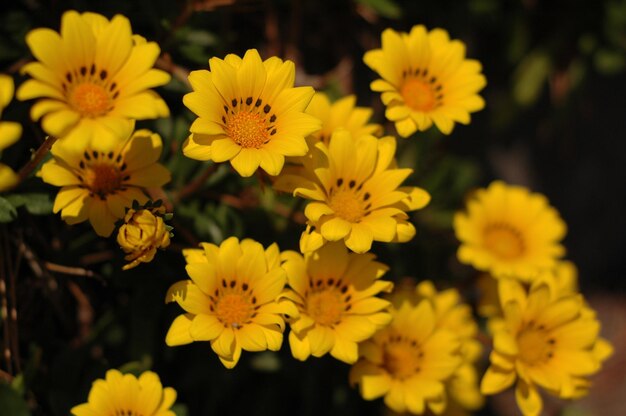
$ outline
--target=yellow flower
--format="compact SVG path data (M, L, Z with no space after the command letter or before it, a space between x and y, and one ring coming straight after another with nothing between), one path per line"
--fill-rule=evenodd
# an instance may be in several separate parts
M283 168L285 156L303 156L309 150L304 137L320 128L320 121L304 112L314 93L311 87L294 88L295 68L293 62L274 57L262 61L256 49L251 49L241 58L232 54L226 56L224 60L217 58L210 58L210 71L204 70L193 71L188 77L194 91L183 97L184 104L198 116L190 128L191 134L183 146L183 153L193 159L220 162L228 161L241 176L249 177L260 167L272 176L278 175Z
M163 387L157 374L150 371L143 372L138 378L131 374L123 374L117 370L113 369L107 371L105 379L97 379L90 390L87 403L77 405L70 410L73 416L135 415L148 416L175 416L174 412L170 410L176 399L177 393L172 387Z
M455 121L467 125L470 121L470 113L480 110L484 107L484 100L477 94L486 84L486 78L481 74L482 68L478 61L465 59L465 45L457 40L450 40L447 31L440 29L435 29L428 32L424 26L418 24L408 33L398 33L391 29L385 30L382 35L382 49L369 50L364 57L364 62L382 77L371 84L372 91L382 92L381 98L386 107L386 118L394 122L398 133L403 137L408 137L417 130L423 131L435 124L443 134L451 134Z
M508 185L500 181L495 181L486 189L478 189L467 204L467 212L458 212L454 218L454 227L456 235L461 243L457 255L462 263L471 264L478 270L487 271L497 278L508 277L529 281L536 277L541 271L554 268L559 257L563 256L565 249L560 243L566 232L566 226L555 209L550 206L546 198L541 194L531 193L524 187Z
M398 307L404 302L409 302L414 306L418 305L424 299L431 302L436 316L436 326L456 334L460 343L459 354L463 361L446 383L446 390L451 402L457 403L460 408L468 410L476 410L483 406L484 398L480 392L478 384L479 378L475 362L481 357L482 347L477 339L478 327L473 317L471 307L461 302L460 293L455 289L448 289L439 292L431 281L423 281L416 285L413 280L407 278L401 282L399 290L394 291L391 297L394 306Z
M55 143L51 150L53 159L44 164L38 174L45 182L61 188L55 199L53 213L61 212L62 219L69 224L74 224L89 220L98 235L106 237L112 233L115 221L125 217L126 208L130 208L134 199L143 205L148 199L144 192L144 188L159 187L170 181L170 173L166 168L157 162L162 152L162 142L159 135L146 130L140 130L131 135L134 123L127 122L123 136L124 140L118 140L119 144L106 150L96 150L90 147L78 150L73 146L68 147L59 142Z
M166 336L166 345L173 346L186 344L196 341L210 341L213 350L226 368L233 368L239 360L242 350L250 351L279 350L282 343L285 322L282 314L297 316L298 312L292 302L282 297L287 278L285 272L280 266L280 254L277 245L273 244L264 251L262 245L250 239L239 240L231 236L219 246L202 242L202 249L183 250L187 263L186 270L191 279L177 282L168 290L166 302L176 302L187 312L174 320Z
M104 16L89 12L80 14L75 11L66 11L62 17L60 34L48 28L37 28L27 34L26 41L37 61L23 66L22 72L33 77L21 85L16 95L21 100L40 98L31 109L31 117L35 120L41 119L42 128L47 133L80 150L88 145L99 151L109 148L118 137L126 119L149 119L169 116L169 111L164 101L150 89L168 83L171 77L166 72L152 68L160 52L158 45L132 33L129 19L118 14L109 21Z
M289 321L290 327L289 341L293 357L303 361L311 356L320 357L328 353L339 360L352 364L358 359L357 343L370 338L376 331L389 323L391 316L386 310L389 305L388 301L375 297L381 291L390 291L393 286L390 281L377 280L388 270L387 266L375 261L373 254L359 254L349 253L343 244L333 243L322 247L319 251L303 256L293 251L282 252L281 258L284 262L282 267L286 270L290 289L285 296L294 301L300 312L300 316Z
M409 302L404 302L400 308L392 312L393 319L390 325L376 333L373 338L359 345L360 360L350 370L351 384L359 384L361 394L364 399L371 400L384 396L384 403L395 412L409 412L413 414L423 414L427 408L436 413L441 413L446 407L446 398L444 382L452 376L461 362L458 352L459 344L458 337L452 332L437 326L436 313L430 301L424 299L416 306L411 306Z
M15 122L4 121L0 123L0 152L15 143L19 138L23 129L20 124ZM13 79L6 75L0 73L0 116L13 97L14 87ZM19 179L18 175L7 165L0 163L0 192L3 192L13 187L18 183Z
M138 266L140 262L148 263L152 261L156 253L157 248L165 248L169 246L170 242L170 233L163 219L162 215L166 210L162 207L149 209L128 210L124 219L124 223L118 231L117 240L118 243L127 255L124 260L131 262L123 267L124 271Z
M517 379L516 392L517 403L524 415L540 415L543 403L537 387L541 387L551 394L566 399L580 397L588 386L588 377L598 371L607 351L599 351L608 345L598 345L598 334L600 327L594 313L587 313L582 296L576 294L561 296L548 281L535 281L527 292L519 281L512 279L500 279L499 284L499 294L504 317L491 325L494 332L493 350L490 356L491 365L481 381L481 391L485 394L495 394L511 386Z
M295 189L294 195L313 200L305 207L305 214L310 223L300 240L300 251L305 252L314 251L329 241L344 241L347 247L359 254L370 250L373 240L387 242L406 242L414 236L415 228L408 220L406 212L422 208L429 202L430 197L426 191L416 187L398 187L411 173L412 169L396 169L394 160L396 141L390 136L378 139L372 136L362 136L354 140L346 130L337 130L332 136L328 148L322 143L317 144L312 159L311 170L315 176L295 176L283 179L292 181Z

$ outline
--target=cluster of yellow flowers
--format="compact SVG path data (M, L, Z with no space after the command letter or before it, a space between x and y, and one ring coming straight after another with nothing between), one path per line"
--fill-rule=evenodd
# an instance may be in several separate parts
M189 278L173 284L166 294L166 302L175 302L185 311L171 323L164 341L171 347L206 340L226 368L236 367L243 351L280 350L286 328L292 357L302 361L327 354L352 366L350 381L367 401L382 397L392 411L441 414L452 406L471 411L483 406L483 395L502 391L517 381L516 397L524 415L538 415L542 407L537 387L563 398L578 398L589 389L588 376L597 372L612 347L598 336L599 322L570 279L561 277L565 224L543 196L498 181L475 192L466 209L454 217L454 229L461 243L458 259L497 279L497 300L486 301L493 341L490 366L479 387L477 365L482 349L471 309L454 289L438 291L432 282L408 283L393 291L393 283L382 278L389 269L370 252L374 242L409 242L417 232L408 213L426 207L431 196L419 187L402 185L413 172L396 164L396 137L383 135L382 126L370 122L373 110L356 106L356 97L350 95L335 102L310 87L295 87L295 64L273 57L265 60L252 48L241 57L210 58L208 70L192 71L188 78L193 90L182 98L185 105L197 116L181 149L188 158L219 163L229 161L236 173L248 178L260 169L272 176L272 186L309 201L304 210L307 221L298 251L280 251L275 243L266 248L256 241L231 237L218 244L206 243L183 251ZM163 140L154 132L133 129L135 121L169 116L167 104L151 89L168 83L170 75L153 67L160 52L158 45L132 33L128 18L118 15L109 20L96 14L70 11L63 15L60 32L36 28L26 38L36 61L25 65L21 71L31 77L16 91L19 100L37 99L30 112L54 142L51 159L37 172L44 182L60 188L53 207L69 225L89 220L98 236L110 236L121 219L116 240L128 256L126 270L153 259L157 248L167 248L171 239L164 209L149 203L151 192L170 181L170 172L159 162ZM385 114L403 138L435 125L443 134L451 134L455 122L469 124L470 114L485 107L479 92L487 84L478 61L466 59L464 43L450 39L444 30L416 26L407 34L388 29L382 33L382 48L366 52L364 62L382 77L371 84L386 106ZM146 371L139 378L110 369L105 380L95 381L87 402L71 409L74 415L111 414L173 415L174 389L163 388L157 375ZM19 138L19 125L0 123L0 149ZM0 185L10 187L19 180L14 172L0 164ZM0 106L5 107L13 93L5 78L0 78Z

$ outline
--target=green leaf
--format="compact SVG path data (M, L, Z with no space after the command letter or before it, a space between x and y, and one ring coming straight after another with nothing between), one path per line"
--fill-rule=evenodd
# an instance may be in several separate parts
M0 222L5 223L13 221L17 216L17 212L14 206L6 199L0 196Z
M546 53L542 51L534 51L525 57L518 67L514 76L513 96L518 103L522 105L527 106L534 104L539 97L542 90L546 83L552 67L550 56Z
M3 414L14 416L30 416L26 403L20 395L12 388L8 385L4 383L0 383L0 409L2 409Z
M23 194L17 194L7 195L6 199L16 208L24 206L28 212L34 215L48 215L52 213L53 206L53 202L49 194L45 193L27 193Z
M401 8L392 0L357 0L357 4L358 3L372 9L380 15L380 16L388 18L399 18L402 12Z
M594 56L594 64L597 71L605 75L613 75L623 70L626 65L626 57L622 51L606 49L599 49Z
M177 416L188 416L189 414L188 410L186 406L186 405L178 403L172 406L171 409L176 415Z

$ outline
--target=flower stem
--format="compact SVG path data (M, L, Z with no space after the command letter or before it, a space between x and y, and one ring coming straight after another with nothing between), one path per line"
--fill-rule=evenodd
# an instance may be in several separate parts
M47 138L33 154L30 160L19 170L18 174L20 183L28 177L32 172L40 163L45 156L50 150L53 145L57 139L51 136L47 136Z

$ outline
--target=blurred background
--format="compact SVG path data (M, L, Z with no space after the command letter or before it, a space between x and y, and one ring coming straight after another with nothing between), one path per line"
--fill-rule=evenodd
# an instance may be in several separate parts
M71 406L84 402L92 382L111 367L139 373L149 368L159 373L164 385L178 390L177 415L243 414L317 415L385 415L383 401L365 402L347 383L348 366L327 357L301 363L291 358L286 343L280 353L246 353L234 371L224 370L206 342L171 349L163 343L168 326L181 309L163 303L166 290L175 281L187 278L180 250L203 241L218 243L230 235L255 238L267 246L276 240L282 249L295 249L302 228L302 205L287 195L274 194L265 180L241 178L224 165L213 166L185 158L179 150L194 116L182 105L181 96L190 90L185 78L190 70L208 68L208 59L257 47L264 58L274 55L296 62L298 85L311 85L335 98L355 93L360 105L374 108L374 121L385 124L380 96L368 87L377 76L362 63L363 52L380 46L380 33L388 27L407 32L414 24L443 28L467 45L467 56L481 61L488 84L481 94L487 103L468 126L457 125L449 137L432 130L399 142L398 165L415 169L409 182L427 189L434 198L428 208L413 215L419 233L411 243L387 246L375 245L373 250L391 269L386 278L397 281L405 276L433 280L441 287L459 287L467 302L476 302L475 271L458 263L451 219L469 191L499 178L545 194L568 224L567 257L578 266L581 290L598 312L603 325L602 334L614 344L615 354L595 378L591 396L577 403L546 400L545 415L626 415L626 296L626 1L540 0L324 0L64 1L12 0L0 4L0 71L13 75L17 85L24 80L18 69L32 58L23 38L33 27L59 28L62 13L70 9L128 16L136 33L159 43L162 53L157 66L173 74L172 82L158 91L170 105L171 118L138 123L159 133L165 141L163 161L174 174L164 197L174 208L174 240L168 251L159 253L155 262L122 273L123 256L113 239L99 240L87 224L69 227L50 212L55 190L32 177L11 196L13 205L22 206L8 218L0 218L0 255L8 302L18 308L17 324L2 323L3 348L8 345L14 357L0 361L0 377L12 384L0 383L0 415L67 415ZM37 124L28 120L29 103L12 102L1 118L25 123L21 141L3 152L2 161L18 169L45 139ZM510 393L490 398L481 415L519 414ZM394 134L393 125L384 125L388 134Z

